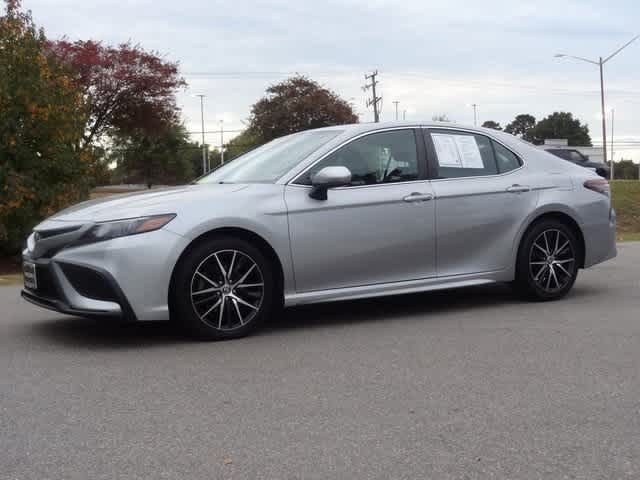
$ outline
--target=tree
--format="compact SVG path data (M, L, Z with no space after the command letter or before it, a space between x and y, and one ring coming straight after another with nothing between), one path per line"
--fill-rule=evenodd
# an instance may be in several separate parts
M190 142L186 129L181 125L174 125L165 129L158 134L152 135L142 130L113 135L113 145L110 156L112 162L116 163L116 176L126 183L143 183L149 187L155 184L181 184L191 179L195 176L192 163L192 158L196 152L200 154L198 147Z
M41 218L83 198L87 194L88 186L86 180L91 161L91 152L81 152L76 148L83 135L85 118L81 93L75 88L71 77L67 71L46 55L46 39L43 31L36 28L30 13L22 12L20 0L5 1L6 14L0 18L0 254L17 253L28 232Z
M447 115L448 114L438 114L432 116L432 121L437 122L452 122Z
M482 127L497 130L502 130L500 123L490 120L486 120L482 125Z
M249 129L251 134L264 142L289 134L309 129L342 124L357 123L358 119L350 104L331 91L304 76L297 75L282 82L271 86L266 91L266 95L252 106Z
M512 122L506 125L504 131L514 135L519 136L524 140L531 142L533 142L533 129L536 125L536 119L534 116L527 114L518 114Z
M115 129L119 135L131 131L142 132L146 135L156 135L164 128L178 123L179 113L174 92L187 84L178 74L178 63L166 62L154 52L147 52L138 45L127 43L112 48L94 40L70 42L63 39L48 43L48 51L58 61L68 66L73 73L73 80L81 90L87 109L87 121L82 139L82 148L90 145L109 131Z
M638 170L640 166L636 164L631 160L627 160L623 159L614 163L614 175L615 179L637 180L639 179Z
M570 112L555 112L538 122L533 130L533 142L537 144L543 144L545 139L567 139L569 146L592 146L588 125L582 125L579 119L573 117Z
M248 128L226 144L225 159L230 160L239 156L246 152L255 148L261 144L260 140L256 134Z

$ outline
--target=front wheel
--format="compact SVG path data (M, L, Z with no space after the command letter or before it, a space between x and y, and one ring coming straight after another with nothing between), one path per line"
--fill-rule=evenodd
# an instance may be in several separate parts
M189 251L178 267L174 284L174 300L176 320L186 328L188 332L201 339L213 340L237 338L245 335L256 329L258 325L268 317L271 309L274 292L274 284L271 266L259 249L244 240L232 237L217 237L200 243Z
M544 220L533 226L523 237L519 251L516 269L516 285L521 292L530 299L544 301L559 299L568 293L576 280L578 271L579 245L574 232L563 223L556 220Z

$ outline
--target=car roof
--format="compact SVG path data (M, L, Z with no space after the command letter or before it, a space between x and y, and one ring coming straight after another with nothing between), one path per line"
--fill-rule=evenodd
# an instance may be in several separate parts
M380 122L376 123L372 122L349 124L338 125L327 127L323 127L316 130L332 130L349 131L352 133L358 133L383 129L402 127L439 127L458 128L468 130L474 130L480 132L488 130L480 127L476 127L448 122L424 121L391 121L389 122ZM494 132L497 130L491 130Z
M479 133L480 134L491 136L506 144L512 148L521 149L536 148L531 144L511 134L498 130L468 125L449 122L427 121L393 121L375 123L371 122L365 123L339 125L328 127L323 127L315 130L319 131L326 130L341 131L340 138L341 139L357 136L364 133L393 128L416 128L420 127L453 129Z
M339 131L340 134L338 138L340 141L366 133L393 128L417 128L421 127L434 128L442 128L459 130L476 133L493 137L518 152L522 150L537 149L535 146L511 134L498 130L449 122L425 121L392 121L394 122L365 123L338 125L316 129L317 131L328 130Z

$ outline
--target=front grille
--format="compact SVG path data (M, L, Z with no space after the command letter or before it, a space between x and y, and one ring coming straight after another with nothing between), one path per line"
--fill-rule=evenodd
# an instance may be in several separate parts
M117 302L118 298L116 293L112 285L105 276L90 268L72 264L59 263L65 275L75 290L80 294L86 297L98 300Z
M33 236L33 245L31 255L35 258L50 258L76 240L81 236L83 232L82 225L72 225L74 226L63 227L44 230L35 230Z

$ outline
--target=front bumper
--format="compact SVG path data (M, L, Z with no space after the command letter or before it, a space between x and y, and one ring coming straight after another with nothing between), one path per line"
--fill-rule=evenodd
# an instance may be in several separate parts
M21 294L24 299L38 306L66 314L87 317L102 317L119 318L132 321L137 319L126 297L113 277L106 271L98 267L66 262L60 262L50 259L33 259L26 253L22 260L35 264L38 281L38 285L35 289L24 287Z
M28 301L42 307L73 315L103 317L117 317L129 320L169 320L168 300L170 283L173 269L179 257L189 243L188 239L163 229L155 231L79 246L67 248L57 251L49 258L41 257L35 259L28 247L23 253L24 261L35 263L39 289L35 290L24 288L22 296Z

